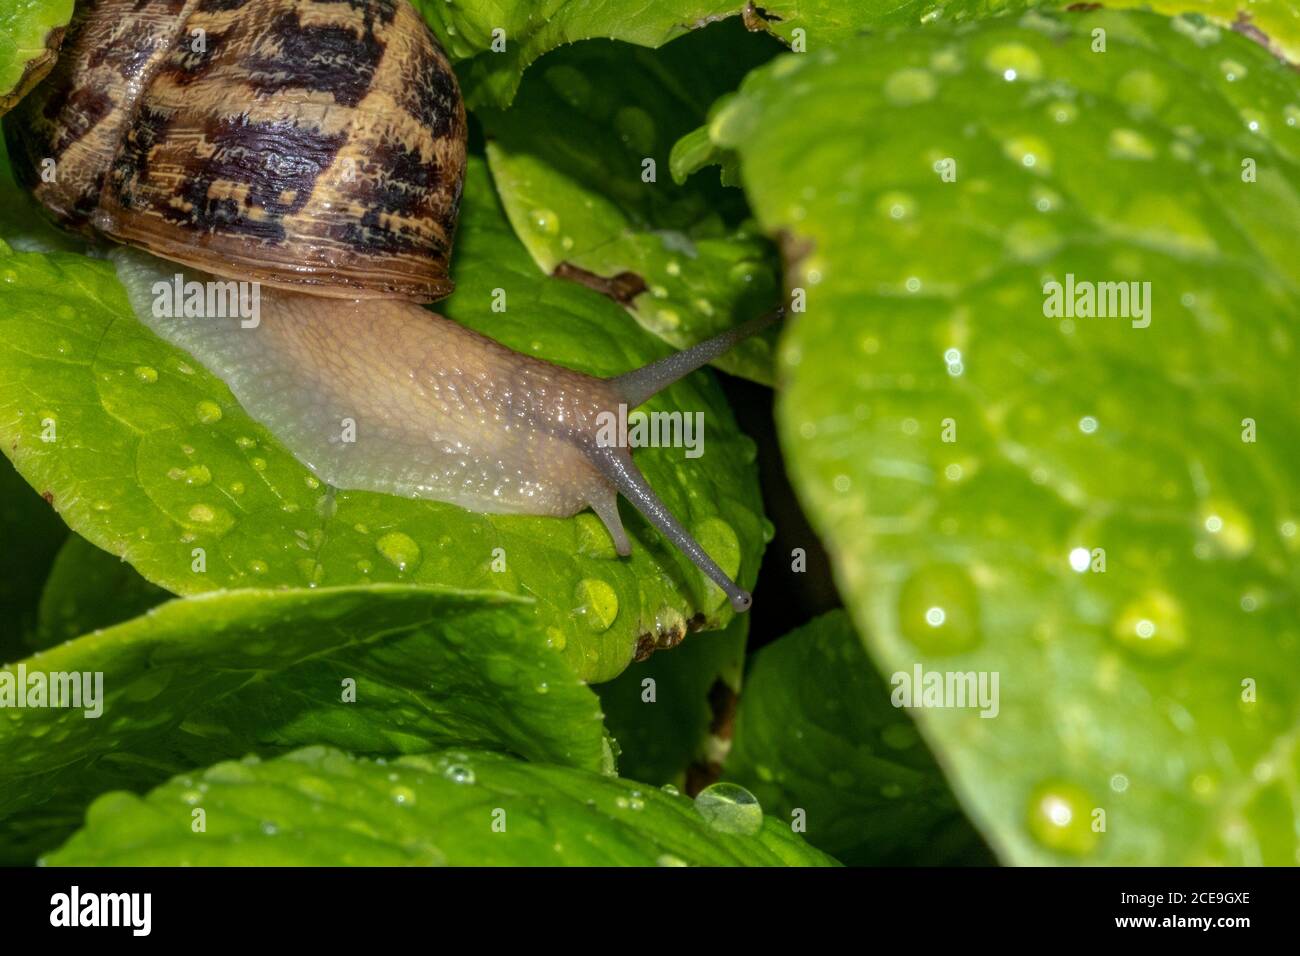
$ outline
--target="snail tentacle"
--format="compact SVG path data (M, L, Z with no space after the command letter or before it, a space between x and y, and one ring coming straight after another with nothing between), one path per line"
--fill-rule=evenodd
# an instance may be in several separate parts
M786 310L785 306L779 306L766 313L663 359L627 373L607 379L630 408L640 405L654 395L710 362L746 339L760 332L784 317Z
M618 511L618 493L612 487L607 495L594 495L590 505L591 509L602 521L612 538L616 552L621 558L631 555L631 544Z
M633 506L725 593L734 609L739 612L747 611L752 603L752 595L739 587L713 560L671 512L654 491L633 462L630 452L625 448L595 445L588 448L588 459L631 502Z

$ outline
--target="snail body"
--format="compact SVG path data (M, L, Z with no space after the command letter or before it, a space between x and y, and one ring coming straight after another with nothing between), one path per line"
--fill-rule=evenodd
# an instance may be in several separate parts
M448 267L465 169L466 116L450 65L419 15L401 0L98 0L77 10L60 62L45 83L25 99L5 129L17 175L61 224L123 243L110 254L140 320L222 377L248 413L268 427L295 456L331 485L448 502L480 512L570 516L590 507L607 526L620 556L631 552L616 501L621 492L744 611L751 602L667 510L635 466L629 449L597 441L602 417L636 405L780 316L780 310L642 369L604 380L515 352L421 306L452 291ZM261 283L260 322L155 314L153 288L178 270ZM59 175L50 183L38 173L43 159L54 158ZM352 440L341 429L355 422Z

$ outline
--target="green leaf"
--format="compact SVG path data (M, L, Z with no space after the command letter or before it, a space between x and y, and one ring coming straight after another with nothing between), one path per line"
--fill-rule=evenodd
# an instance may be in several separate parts
M134 318L110 264L75 255L0 254L0 442L31 485L53 494L56 510L86 540L130 562L147 580L182 595L235 587L333 586L392 581L513 592L535 597L538 619L584 679L606 680L626 667L640 638L673 614L708 628L725 626L733 614L722 593L645 521L626 508L634 554L619 560L604 525L590 512L568 519L474 514L449 505L325 487L270 434L242 411L224 384L188 356L159 339ZM598 374L621 373L668 352L611 301L583 287L542 276L515 239L492 193L485 167L478 159L469 167L454 269L458 292L438 306L444 314L521 351ZM701 372L648 402L647 409L701 411L708 427L703 457L686 460L682 449L645 448L635 458L653 487L714 558L745 586L753 583L768 526L761 513L752 442L740 434L718 386ZM506 289L509 312L492 312L493 290ZM493 571L495 549L505 552L507 571ZM54 423L54 442L40 440L47 421Z
M509 106L528 66L548 51L581 40L604 38L657 48L691 31L730 17L739 18L748 30L769 32L800 52L819 52L872 30L974 20L1038 8L1046 10L1074 5L1074 0L827 0L768 0L760 5L736 0L657 0L653 3L591 3L584 0L499 0L491 4L448 3L444 0L413 0L454 62L469 106ZM1195 32L1234 30L1246 35L1294 63L1300 60L1300 15L1290 0L1111 0L1104 5L1116 9L1134 8L1195 17Z
M0 461L0 660L16 659L25 653L24 637L36 626L40 588L67 533L66 528L47 502L28 485L6 461Z
M1203 35L1155 14L1092 14L998 20L863 39L826 53L787 57L756 73L710 128L721 146L739 150L746 190L765 229L786 236L789 285L808 289L807 313L796 317L783 342L779 427L795 485L832 557L839 586L880 668L1000 675L1000 717L984 720L972 709L921 709L917 719L963 802L1004 860L1019 863L1078 861L1112 864L1295 863L1298 843L1294 791L1300 674L1291 664L1300 635L1300 417L1295 400L1297 291L1293 259L1300 242L1300 93L1296 73L1238 34ZM1137 317L1050 317L1045 285L1072 275L1085 282L1150 282L1150 326ZM935 162L956 159L956 181L944 182ZM1093 29L1106 30L1107 52L1091 53ZM1257 164L1257 182L1243 181L1243 159Z
M694 635L683 641L684 623L664 627L640 653L652 655L628 668L617 678L596 688L609 730L617 741L620 770L625 776L657 784L683 785L689 768L714 769L727 742L715 734L714 722L730 717L730 707L739 691L749 622L747 616L735 618L724 632Z
M833 863L774 820L767 818L754 836L714 830L688 799L637 784L561 767L524 763L497 754L454 751L409 756L387 762L359 759L325 747L309 747L277 759L221 763L201 773L172 780L144 798L118 793L104 795L88 810L86 827L44 861L51 865L626 865L825 865ZM204 829L195 833L200 810Z
M57 59L59 46L73 11L74 0L10 0L0 12L0 115L12 108L51 68Z
M780 45L733 22L699 30L655 52L599 40L550 53L526 79L511 110L478 112L488 137L487 157L504 206L515 231L542 270L592 284L629 308L642 326L679 349L766 312L778 299L778 266L772 245L743 220L749 214L739 193L697 177L684 187L668 182L669 154L675 140L703 121L713 98L735 87L749 69L770 58ZM750 339L714 362L728 372L771 384L775 334ZM645 182L647 160L655 162L654 181Z
M168 592L146 581L127 563L93 546L78 535L68 536L53 562L40 595L39 614L35 633L29 638L28 645L31 650L41 650L89 632L118 624L143 613L172 597Z
M529 65L549 51L580 40L603 38L654 48L725 18L737 17L750 31L766 31L808 49L819 49L855 35L874 25L909 24L932 20L944 9L930 0L784 0L772 0L760 6L740 0L657 0L653 3L635 2L590 3L585 0L500 0L491 4L448 3L443 0L413 0L454 62L469 106L509 106ZM1005 0L963 0L958 4L962 17L972 12L995 12L1003 8Z
M591 3L578 0L500 0L491 4L447 3L443 0L413 0L413 5L425 17L452 60L458 64L457 71L469 106L509 106L525 69L541 55L564 44L598 37L621 40L642 46L657 47L711 21L738 13L738 0L660 0L654 3Z
M1300 10L1289 0L1110 0L1100 5L1113 10L1146 10L1182 18L1179 29L1208 43L1217 41L1223 31L1232 30L1240 33L1294 64L1300 61ZM962 0L941 9L944 19L963 19L1005 13L1021 13L1031 9L1068 8L1075 5L1069 0Z
M609 772L613 764L597 700L540 631L527 603L507 595L376 584L366 587L224 592L173 601L124 624L77 639L0 670L0 698L7 712L0 733L0 860L26 859L72 829L90 798L114 788L144 789L182 770L247 753L325 743L372 754L410 753L449 743L513 751L528 758ZM24 673L28 688L54 674L99 674L103 695L76 708L22 704L17 695Z
M785 821L802 810L807 828L804 837L813 845L848 865L888 865L987 861L987 851L959 809L940 770L905 712L891 705L889 689L876 674L845 612L834 610L761 649L752 659L736 718L732 748L723 775L751 790L770 814Z
M1130 8L1147 9L1170 15L1187 14L1188 33L1199 34L1207 43L1214 34L1212 24L1241 33L1293 64L1300 63L1300 11L1291 0L1120 0L1105 5L1117 9ZM1210 23L1198 22L1198 16Z
M686 133L674 144L670 156L670 168L674 181L680 184L685 182L695 172L709 165L720 165L720 181L725 185L740 185L738 163L733 161L734 155L717 147L710 137L707 124Z

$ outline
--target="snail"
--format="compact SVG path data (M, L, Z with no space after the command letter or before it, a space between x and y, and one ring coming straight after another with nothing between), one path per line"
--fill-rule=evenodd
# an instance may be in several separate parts
M752 603L663 505L624 447L597 439L603 414L635 406L782 316L780 308L692 348L623 375L602 379L522 354L423 308L453 289L448 270L466 162L466 117L451 63L408 0L94 0L78 8L58 63L45 82L21 102L4 127L16 174L59 224L121 244L110 255L140 320L222 377L247 413L268 427L298 459L329 485L443 501L481 512L571 516L590 507L605 525L620 557L632 550L617 509L620 493L724 591L736 611ZM252 329L233 319L155 316L151 288L176 270L172 263L218 277L260 283L260 322ZM340 441L339 422L359 422L366 440ZM40 175L52 158L57 176Z

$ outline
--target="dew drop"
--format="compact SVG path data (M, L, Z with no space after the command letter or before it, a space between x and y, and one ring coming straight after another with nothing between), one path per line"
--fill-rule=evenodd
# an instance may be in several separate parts
M1202 526L1209 535L1212 543L1224 556L1234 559L1244 557L1253 549L1255 539L1252 522L1245 512L1230 501L1219 499L1210 499L1201 504L1199 516Z
M1154 159L1156 155L1156 148L1141 134L1131 129L1123 128L1115 128L1110 134L1108 141L1109 150L1113 155L1123 158L1147 161Z
M679 857L671 854L662 854L656 858L656 865L660 867L685 867L689 865Z
M458 784L471 785L476 782L476 777L474 771L470 768L466 766L454 763L449 765L444 769L443 774L444 778Z
M183 469L173 468L168 471L168 477L173 480L184 481L188 486L199 487L205 486L211 482L212 477L209 469L201 464L194 464Z
M1094 852L1101 835L1092 829L1092 810L1097 804L1082 787L1061 781L1048 781L1035 788L1031 795L1027 813L1027 826L1032 837L1041 845L1051 850L1076 856L1084 856Z
M886 97L893 103L900 106L926 102L934 98L937 90L937 80L928 70L917 68L908 68L893 72L886 81L884 89Z
M134 369L135 377L144 384L151 384L157 381L158 377L158 373L156 369L148 366L139 366Z
M1036 81L1042 78L1042 65L1039 56L1029 47L1021 43L1012 42L998 45L988 53L984 61L987 68L1000 75L1008 82L1020 80L1027 81Z
M1035 209L1040 212L1049 212L1054 211L1060 207L1062 199L1059 193L1037 184L1031 192L1031 196Z
M725 833L751 835L758 833L763 827L763 814L761 806L753 794L737 784L723 782L713 784L703 789L694 799L695 809L714 830Z
M552 211L548 209L534 209L530 215L531 223L536 230L546 235L557 235L560 227L558 216Z
M591 630L598 633L607 630L613 623L619 612L619 600L616 592L606 581L593 578L579 580L574 591L575 612Z
M1178 601L1166 592L1158 589L1147 592L1126 605L1115 622L1113 633L1118 643L1126 649L1146 658L1157 659L1166 658L1183 650L1187 643L1187 637L1182 608Z
M1128 71L1118 82L1117 91L1121 100L1129 105L1132 113L1137 116L1151 115L1161 107L1167 98L1168 91L1164 82L1152 72L1144 69Z
M188 510L188 519L196 523L208 524L214 521L216 517L216 512L211 506L204 504L195 504Z
M932 69L943 74L955 74L961 72L963 65L960 55L954 48L949 47L941 50L932 55L929 62Z
M1041 260L1055 253L1062 245L1062 238L1048 220L1041 219L1024 219L1014 223L1005 231L1004 242L1009 252L1022 261L1032 262Z
M884 744L894 750L906 750L916 745L919 741L919 737L913 726L909 723L898 723L889 725L881 733L881 738Z
M1003 145L1003 153L1014 162L1028 169L1045 174L1051 171L1053 157L1052 152L1045 141L1038 137L1029 135L1010 138Z
M959 565L937 564L925 567L912 574L901 587L899 601L899 626L904 637L926 653L939 656L962 653L976 646L980 640L978 596L974 585L967 573Z
M1078 115L1078 108L1074 103L1060 99L1048 105L1048 113L1055 123L1064 125L1074 121Z
M389 792L390 798L397 804L401 806L411 806L415 804L416 800L416 794L411 788L403 786L398 786L393 788Z
M1268 123L1264 114L1258 110L1248 109L1243 109L1241 112L1242 119L1246 127L1252 132L1266 135L1270 132Z
M376 550L395 567L401 572L413 569L419 562L421 558L421 551L417 543L409 536L402 532L390 532L380 537L376 542Z
M915 199L907 193L896 191L889 191L880 196L876 204L876 208L881 215L890 219L902 221L911 219L916 215L917 205Z
M1225 59L1219 62L1219 68L1227 82L1235 82L1246 77L1248 73L1247 68L1237 61L1230 59Z
M212 424L221 420L223 416L221 408L215 402L208 400L202 400L196 406L196 414L199 422L206 424Z

